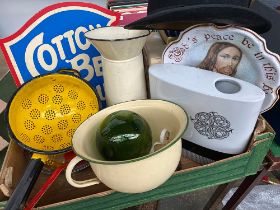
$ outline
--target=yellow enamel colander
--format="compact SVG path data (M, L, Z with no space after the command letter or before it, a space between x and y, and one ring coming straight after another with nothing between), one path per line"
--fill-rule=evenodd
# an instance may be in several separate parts
M71 139L76 129L81 123L99 110L100 104L96 91L85 81L79 78L77 70L61 70L56 73L37 77L26 83L20 88L9 102L7 110L7 124L10 137L24 149L33 153L31 160L21 180L8 202L7 207L12 206L18 206L25 202L33 186L31 182L35 182L44 164L52 164L47 156L60 153L64 153L71 150Z

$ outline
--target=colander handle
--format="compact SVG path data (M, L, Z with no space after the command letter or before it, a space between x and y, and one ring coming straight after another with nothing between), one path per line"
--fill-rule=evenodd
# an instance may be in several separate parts
M48 189L54 182L61 173L67 166L67 164L61 166L56 169L55 170L51 175L46 181L41 188L37 193L31 200L29 198L29 202L26 205L24 209L25 210L29 210L33 209L33 208Z
M81 77L80 73L78 73L80 72L74 69L60 69L56 72L62 74L73 75L79 77Z
M34 185L42 169L44 164L41 160L42 159L31 159L25 171L23 176L9 199L5 208L7 210L15 210L22 209L29 196Z
M81 181L74 180L71 175L74 168L79 162L84 160L77 156L71 160L68 165L66 169L66 174L65 172L66 178L69 184L75 187L80 188L87 187L93 185L99 184L100 183L99 179L95 178L87 180Z

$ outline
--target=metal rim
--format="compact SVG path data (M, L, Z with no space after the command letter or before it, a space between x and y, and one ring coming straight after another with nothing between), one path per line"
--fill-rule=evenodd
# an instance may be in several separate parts
M157 99L149 99L155 101L159 101L171 103L176 106L180 108L185 113L186 117L186 125L177 136L177 138L175 138L170 142L166 145L158 150L154 152L137 158L119 161L110 161L94 159L90 159L85 157L81 155L73 148L73 150L77 156L78 156L84 160L97 164L106 165L112 165L125 164L139 161L147 159L161 153L166 150L172 146L180 140L182 140L182 136L184 132L185 132L189 125L189 116L187 112L179 105L173 102L167 101L169 100ZM108 108L113 108L114 106L122 104L127 102L124 102L117 104L110 107ZM140 100L133 100L129 102L138 101ZM73 143L73 138L72 141Z

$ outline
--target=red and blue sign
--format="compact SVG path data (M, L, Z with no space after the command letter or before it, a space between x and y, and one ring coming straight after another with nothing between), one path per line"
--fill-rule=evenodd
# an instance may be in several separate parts
M10 36L0 40L0 45L13 77L18 87L36 76L57 71L62 68L69 68L78 70L83 78L89 82L97 91L104 107L106 103L103 82L102 66L100 53L96 49L84 36L85 32L99 27L117 25L119 21L119 14L91 3L73 2L65 2L52 5L42 10L31 18L21 29L14 34Z

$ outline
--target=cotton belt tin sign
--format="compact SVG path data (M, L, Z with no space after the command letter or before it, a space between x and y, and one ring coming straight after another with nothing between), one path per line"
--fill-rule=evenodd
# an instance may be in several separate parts
M84 32L100 27L117 25L119 21L119 14L91 3L73 2L65 2L49 6L40 11L25 23L15 34L0 40L0 45L17 87L37 76L57 71L62 68L71 68L79 71L82 78L88 81L97 91L102 103L102 107L106 106L104 89L103 85L102 66L100 53L96 49L84 36Z

